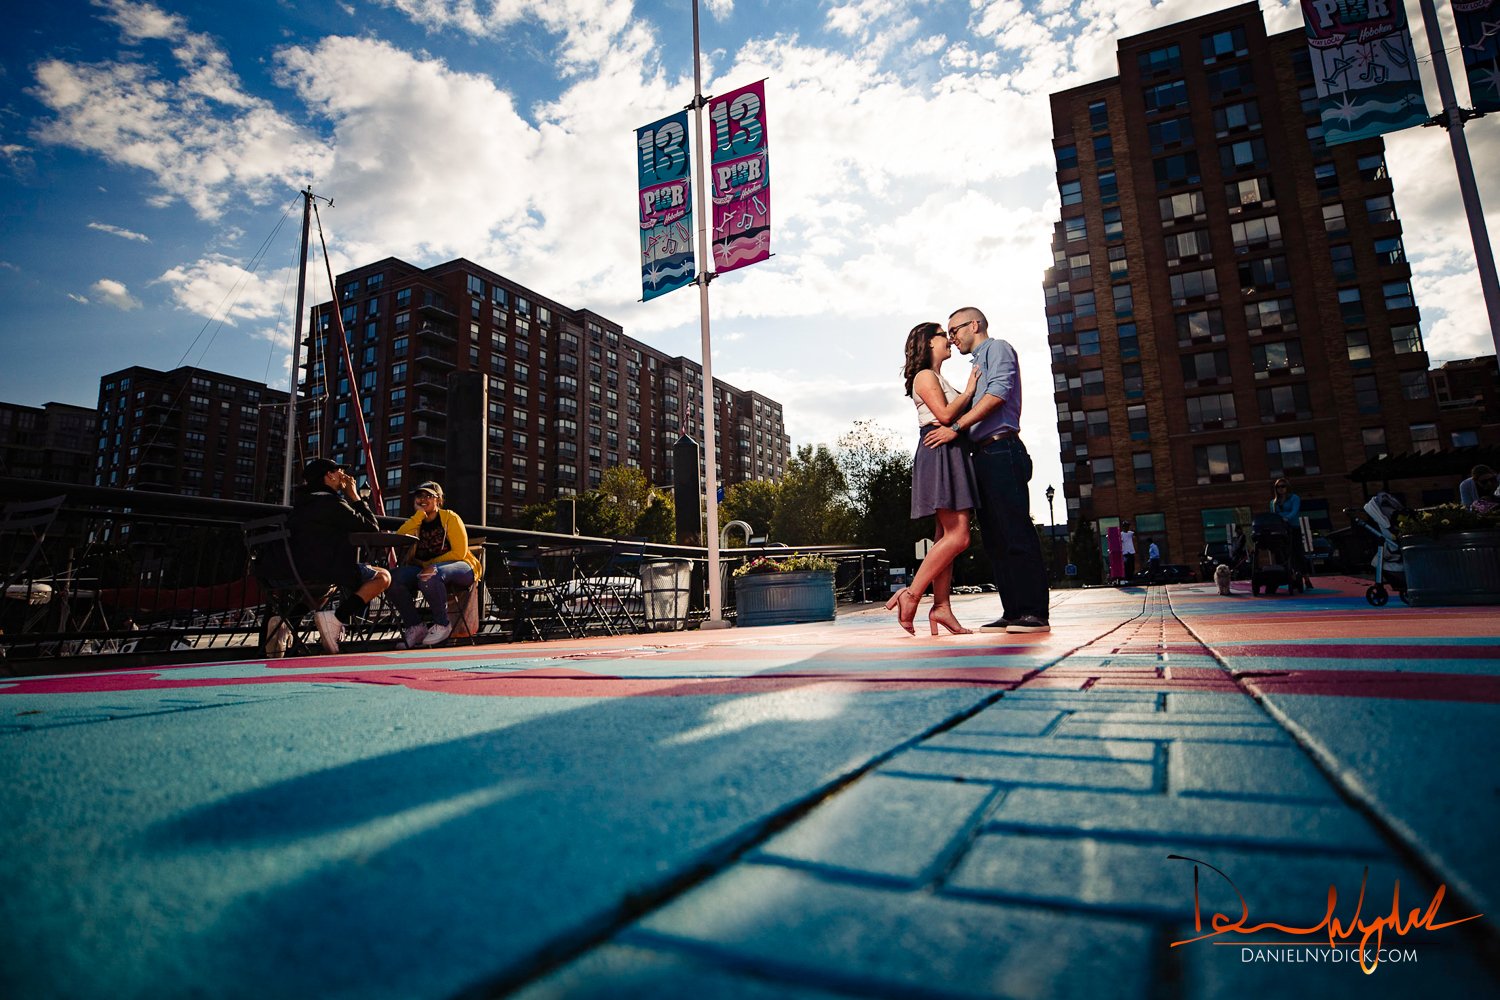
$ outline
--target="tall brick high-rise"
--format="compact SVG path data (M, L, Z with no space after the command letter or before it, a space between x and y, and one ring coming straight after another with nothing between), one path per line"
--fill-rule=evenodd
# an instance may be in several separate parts
M1362 489L1345 475L1372 455L1436 448L1439 422L1381 139L1328 147L1323 141L1316 90L1300 29L1267 37L1259 8L1252 3L1119 40L1117 77L1051 95L1061 211L1044 283L1068 516L1108 528L1123 516L1161 543L1167 561L1190 562L1206 537L1223 539L1226 525L1267 509L1275 476L1289 477L1315 527L1343 524L1342 507L1363 503Z
M138 366L104 375L100 381L95 485L248 501L279 502L282 492L287 393L250 380L193 367L180 367L166 372Z
M468 260L458 259L424 269L392 257L351 270L336 279L336 292L375 459L382 472L386 513L397 513L409 506L405 494L421 480L448 473L449 375L458 371L483 375L486 393L486 523L513 526L522 507L596 487L604 470L618 465L639 468L655 485L671 484L672 447L683 434L701 442L702 366L683 357L671 357L623 334L621 326L589 310L566 307ZM780 478L789 459L790 440L784 430L781 403L715 379L716 455L720 483ZM300 419L306 451L357 462L361 447L350 409L346 369L337 352L332 302L315 305L303 386L309 404ZM479 512L464 513L475 524Z

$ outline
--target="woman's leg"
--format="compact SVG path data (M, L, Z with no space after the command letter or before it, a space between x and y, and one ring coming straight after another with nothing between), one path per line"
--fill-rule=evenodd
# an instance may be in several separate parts
M447 608L447 596L449 588L460 588L472 585L474 581L473 570L466 562L454 561L438 564L431 575L418 578L418 584L429 605L434 625L449 626Z
M410 627L420 623L420 616L415 607L414 595L420 567L409 565L402 565L392 572L390 585L386 592L387 599L396 607L404 626Z
M958 556L968 547L969 539L968 527L970 512L939 509L936 513L937 529L934 544L922 562L910 588L913 594L920 597L929 586L933 586L935 603L947 603L951 589L952 565Z

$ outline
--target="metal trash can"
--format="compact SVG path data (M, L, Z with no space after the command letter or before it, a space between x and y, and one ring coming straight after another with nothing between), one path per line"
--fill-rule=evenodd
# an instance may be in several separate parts
M676 631L685 627L690 605L692 565L689 559L660 559L644 562L640 570L646 627L651 631Z

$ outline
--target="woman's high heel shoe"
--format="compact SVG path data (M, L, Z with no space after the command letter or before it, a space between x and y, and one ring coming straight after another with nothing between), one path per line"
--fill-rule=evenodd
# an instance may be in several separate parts
M912 594L909 588L903 588L892 595L890 599L885 606L886 610L898 609L898 623L910 634L915 635L914 621L920 598Z
M950 633L955 635L972 634L972 630L963 627L952 613L950 605L936 605L930 610L928 618L932 635L939 635L939 624Z

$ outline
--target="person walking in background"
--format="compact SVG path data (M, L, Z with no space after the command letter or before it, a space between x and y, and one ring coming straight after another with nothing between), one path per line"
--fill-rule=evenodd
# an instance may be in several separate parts
M359 562L355 546L347 538L352 532L379 531L379 524L367 500L361 496L348 467L322 457L311 459L304 467L304 487L288 517L293 557L302 578L334 584L345 592L338 610L315 610L314 619L325 651L337 654L345 626L391 584L388 570ZM278 643L283 623L270 621L268 631L272 643Z
M1002 603L1002 617L981 627L981 631L1029 633L1050 631L1048 583L1040 540L1029 513L1029 488L1034 464L1018 434L1022 408L1021 374L1015 349L1006 341L989 337L987 319L976 307L963 307L950 315L948 333L962 354L971 356L979 377L976 399L967 411L947 425L929 431L923 441L929 449L943 447L967 432L979 497L978 516L983 543Z
M928 616L932 634L936 635L940 625L952 634L967 634L972 631L961 626L952 612L950 601L954 560L968 547L971 513L977 497L970 457L960 445L952 443L932 449L919 442L912 466L911 517L916 520L931 516L935 517L934 544L921 563L911 585L895 593L885 607L898 609L898 621L907 632L914 634L914 619L921 597L931 585L934 604ZM906 395L915 401L920 434L955 420L971 404L979 374L972 369L966 389L961 393L941 375L941 365L952 355L948 335L940 323L927 322L912 328L906 341L904 374Z
M1135 535L1128 520L1122 520L1120 526L1120 536L1122 557L1124 562L1124 577L1127 582L1134 576L1136 556Z
M1306 579L1306 572L1301 525L1301 505L1300 496L1291 490L1288 481L1283 477L1275 480L1273 486L1273 495L1270 506L1271 512L1278 514L1287 524L1289 531L1289 559L1292 572ZM1305 581L1305 585L1310 585L1310 581Z
M482 575L481 565L468 548L468 536L463 520L454 512L443 508L444 496L440 483L429 481L419 485L414 492L413 501L418 511L396 530L401 534L415 536L417 541L403 563L393 574L388 598L397 609L403 622L405 647L409 649L440 644L452 634L447 605L449 588L471 588ZM414 602L415 590L420 590L428 604L433 622L431 629L424 627Z
M1146 538L1148 562L1148 572L1152 582L1159 582L1161 574L1161 553L1159 547L1153 538Z

